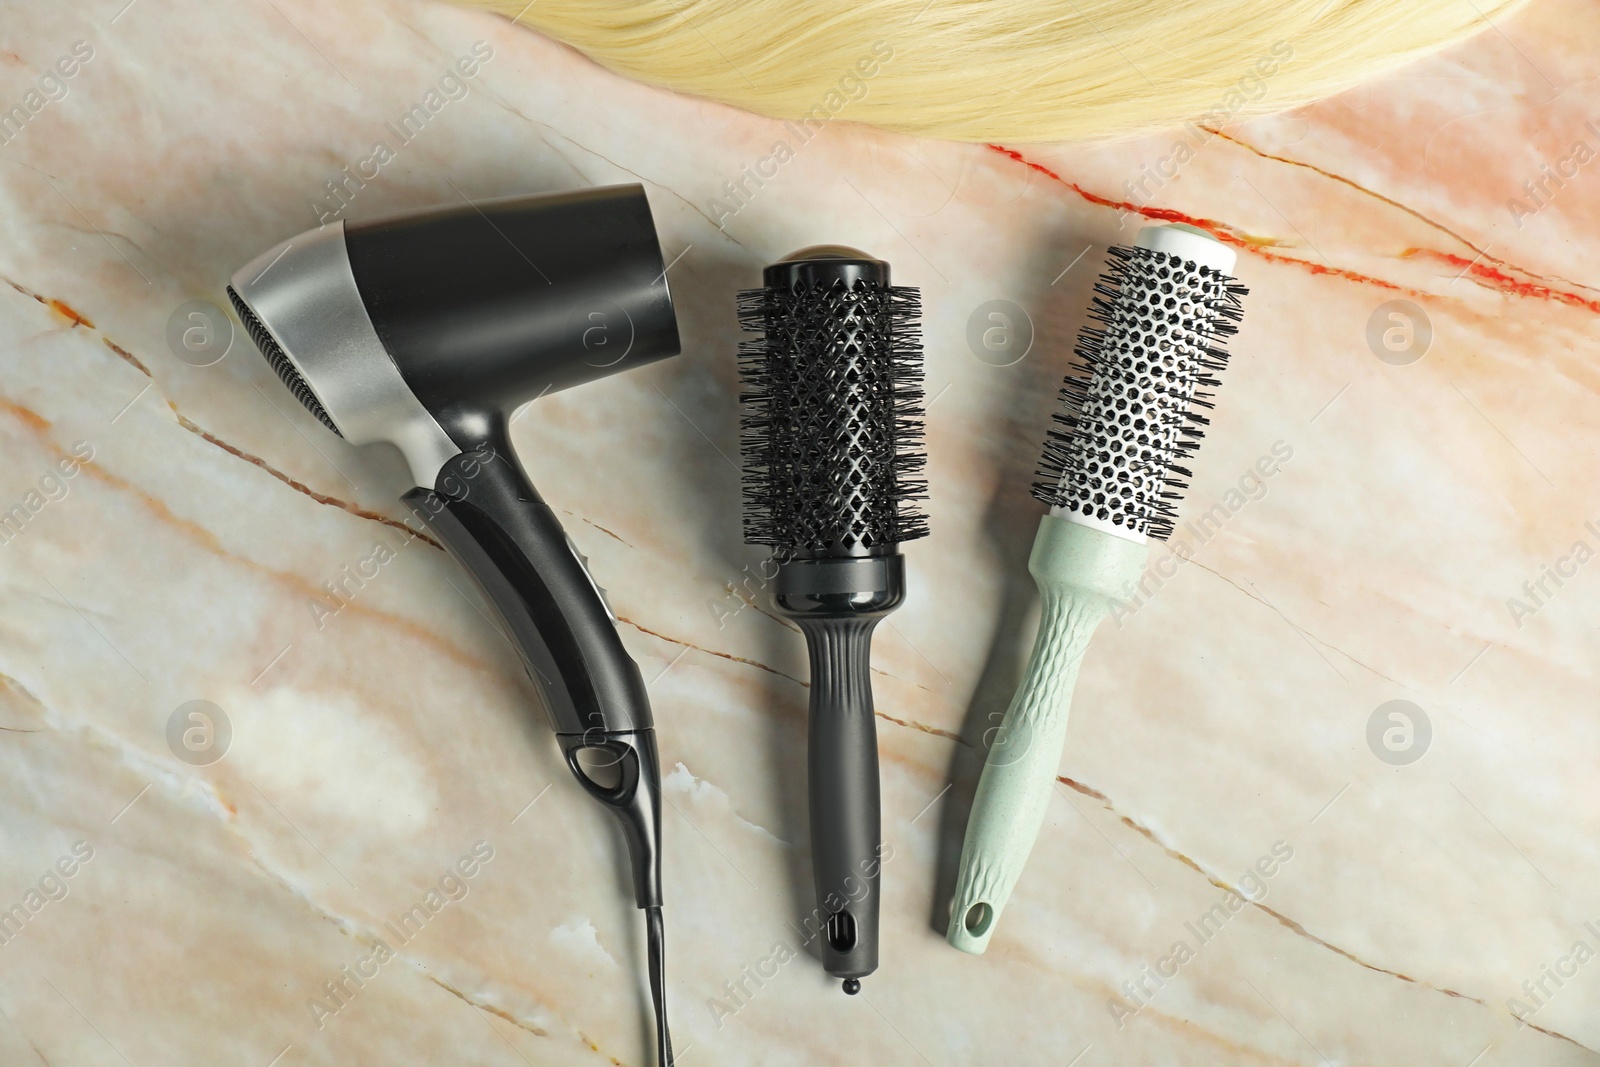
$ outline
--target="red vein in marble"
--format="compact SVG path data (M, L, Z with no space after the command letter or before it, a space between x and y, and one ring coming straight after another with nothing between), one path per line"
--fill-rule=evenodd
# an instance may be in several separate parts
M452 984L429 972L425 972L424 976L430 981L473 1007L481 1009L503 1019L522 1030L539 1037L550 1037L549 1033L536 1025L524 1021L508 1011L491 1003L474 998Z
M339 498L319 493L255 456L210 433L186 418L169 400L167 405L173 412L180 426L232 455L260 468L295 490L321 504L336 507L353 515L381 523L417 536L437 549L443 550L440 544L425 533L420 533L403 523ZM89 319L59 300L44 297L9 279L4 279L14 290L31 298L73 322L73 329L80 325L96 332L100 332ZM101 333L101 341L108 349L148 378L154 377L148 367L136 356ZM12 413L21 418L37 420L45 428L51 426L49 422L26 408L17 407ZM596 527L615 537L609 530Z
M1307 169L1327 179L1340 183L1413 217L1430 227L1449 236L1477 254L1479 259L1511 269L1524 276L1547 282L1556 281L1579 288L1597 291L1592 287L1557 277L1543 275L1490 254L1486 247L1480 247L1465 236L1404 203L1363 185L1351 179L1308 162L1267 152L1243 140L1218 129L1202 127L1214 135L1232 143L1261 158L1300 168ZM1431 250L1410 249L1407 254L1427 251L1434 255L1445 255ZM1468 261L1460 260L1463 265Z
M934 727L912 720L907 720L894 717L880 711L876 713L877 717L898 725L965 745L966 744L958 734L941 728Z
M708 655L755 668L793 682L802 688L809 689L811 684L758 661L701 646L697 644L652 630L627 617L618 615L618 620L643 633L674 645L704 653ZM898 718L876 709L875 716L897 725L964 744L963 740L956 734L912 720ZM876 668L871 668L872 672L932 692L927 687Z
M1300 923L1262 903L1250 900L1235 887L1210 874L1193 859L1162 841L1152 830L1119 811L1107 795L1092 787L1066 776L1058 776L1057 780L1077 792L1098 801L1104 809L1117 817L1126 826L1143 836L1169 856L1195 871L1217 888L1237 894L1249 904L1295 934L1365 969L1434 991L1452 998L1465 1000L1485 1007L1489 1006L1483 999L1445 987L1437 986L1402 973L1367 962L1310 931ZM1589 1051L1588 1047L1563 1034L1537 1026L1530 1022L1529 1026L1548 1036L1562 1040Z
M1387 290L1405 293L1421 299L1428 299L1434 295L1412 288L1403 286L1384 279L1343 268L1329 266L1298 258L1271 253L1261 248L1246 246L1247 250L1266 260L1294 265L1305 269L1311 274L1335 277Z
M808 683L769 666L758 661L711 649L652 630L626 617L618 615L618 620L645 634L678 646L693 649L711 656L750 666L786 679L808 689Z
M1248 903L1296 934L1364 968L1439 992L1449 997L1467 1000L1482 1005L1486 1003L1479 998L1447 988L1435 986L1403 974L1368 962L1308 931L1304 926L1273 909L1239 894ZM1143 836L1167 854L1203 876L1213 885L1228 892L1238 893L1237 887L1226 884L1203 869L1196 861L1160 840L1152 830L1119 811L1108 797L1100 791L1066 776L1058 776L1058 781L1079 793L1097 801L1125 825Z
M1401 253L1401 258L1425 257L1439 260L1483 287L1516 297L1552 301L1600 315L1600 301L1538 283L1519 280L1489 264L1430 249L1410 248Z
M297 597L313 600L327 596L325 591L297 573L275 569L252 558L231 552L210 529L173 511L163 500L116 474L99 462L88 462L79 467L84 477L130 497L143 506L157 521L178 531L216 557L292 589ZM363 603L346 603L350 611L379 625L391 627L471 670L486 670L485 660L439 636L421 624L403 616L371 607ZM33 432L41 445L61 458L67 455L48 438L51 422L29 409L0 396L0 411L11 415Z
M1135 214L1157 221L1183 223L1206 231L1225 243L1237 246L1263 259L1297 266L1314 275L1334 277L1382 289L1404 293L1426 299L1431 295L1377 277L1346 269L1321 264L1268 251L1268 247L1275 243L1272 239L1245 234L1217 220L1193 216L1171 209L1137 205L1104 197L1086 190L1046 167L1024 157L1021 153L997 144L988 144L988 148L1020 163L1069 188L1086 201L1097 205Z
M101 339L104 345L147 377L154 378L147 366L130 352L113 342L102 334Z
M578 515L579 520L630 548L636 547L614 532L588 519Z
M29 408L0 397L0 408L24 423L32 432L41 437L54 426L53 422ZM56 449L57 455L62 458L68 458L60 450ZM49 446L54 449L54 444L50 441Z
M9 279L5 279L7 283L18 292L33 299L51 310L60 317L72 323L72 328L82 325L94 331L94 324L88 319L63 301L42 296Z
M392 519L347 501L320 493L301 483L257 457L217 437L191 421L173 406L174 415L181 426L216 447L265 471L296 491L321 504L338 508L358 517L381 523L416 537L442 551L444 547L427 534L419 531L398 520Z
M1216 220L1194 217L1175 210L1135 205L1130 202L1113 200L1088 191L1041 164L1028 159L1019 152L991 142L986 147L1028 167L1071 189L1083 199L1099 206L1112 208L1160 221L1185 223L1205 230L1220 240L1246 247L1269 243L1271 239L1259 238L1242 235L1226 224Z
M1595 1050L1566 1035L1540 1026L1530 1021L1524 1020L1529 1027L1547 1036L1559 1039L1593 1054Z
M92 330L96 328L92 322L80 313L62 301L54 299L40 301L62 317L73 323L73 329L80 325Z

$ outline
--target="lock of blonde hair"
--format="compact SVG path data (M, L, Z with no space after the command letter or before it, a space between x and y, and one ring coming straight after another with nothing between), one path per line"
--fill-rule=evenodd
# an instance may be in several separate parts
M1053 142L1132 135L1194 122L1215 125L1310 102L1388 71L1491 26L1526 0L867 0L516 0L514 0L456 0L502 13L580 50L612 70L642 81L784 119L841 118L914 134L963 141Z

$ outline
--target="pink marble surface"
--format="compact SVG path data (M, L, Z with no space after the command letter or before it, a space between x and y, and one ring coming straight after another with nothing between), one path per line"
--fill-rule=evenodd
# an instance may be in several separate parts
M642 939L608 823L568 780L513 655L450 560L397 528L406 476L397 453L348 448L295 406L242 336L215 366L190 366L168 348L167 321L187 300L217 301L233 268L331 210L325 189L480 40L494 57L347 206L348 218L475 197L636 181L648 188L668 257L686 346L682 358L542 401L515 426L520 454L607 588L652 691L668 780L666 873L674 1031L683 1064L1600 1064L1595 668L1600 630L1589 560L1600 547L1596 312L1600 312L1600 159L1600 26L1591 4L1546 0L1458 49L1331 102L1228 129L1092 147L968 146L919 141L836 123L804 144L732 215L723 188L791 136L781 124L627 82L504 20L420 2L110 3L0 6L0 107L31 110L0 146L0 512L22 503L28 520L0 546L0 907L22 904L29 919L0 945L0 1063L53 1065L646 1064ZM884 967L848 1000L803 950L737 1001L725 985L799 944L792 925L811 909L804 815L804 651L796 634L767 615L739 534L733 297L770 259L823 240L867 247L925 292L932 536L909 547L913 597L879 637L876 662L887 842ZM1005 702L1032 625L1025 558L1039 511L1025 487L1104 245L1130 238L1143 217L1195 219L1238 246L1249 309L1184 514L1224 516L1179 565L1158 549L1145 603L1102 629L1083 668L1056 803L988 955L957 954L937 932L987 714ZM308 1006L475 847L493 856L332 1016ZM223 708L234 733L225 758L204 767L180 761L166 739L173 710L200 698ZM1415 763L1385 763L1366 740L1374 710L1399 699L1428 716L1432 741ZM1024 359L978 358L968 322L990 300L1018 304L1035 328ZM1377 358L1368 323L1396 299L1427 317L1432 342L1416 361ZM1275 849L1293 855L1204 943L1188 931ZM396 555L332 617L323 585L382 545ZM1194 951L1158 989L1149 978L1182 940ZM40 81L82 41L72 77Z

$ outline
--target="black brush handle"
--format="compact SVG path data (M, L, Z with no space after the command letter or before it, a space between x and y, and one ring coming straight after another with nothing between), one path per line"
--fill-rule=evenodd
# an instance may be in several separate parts
M809 740L808 759L810 827L814 881L822 930L823 963L829 975L856 980L877 970L879 951L879 848L881 840L880 785L873 698L870 681L870 647L876 618L799 619L808 644L810 668Z
M773 602L780 612L796 621L807 639L810 667L808 768L810 826L817 905L808 927L821 931L823 963L829 974L845 979L846 992L856 992L859 979L876 970L879 952L881 825L878 755L869 663L874 626L905 599L904 561L892 550L883 555L786 560L778 568Z
M432 488L415 488L404 498L470 573L502 617L530 675L543 694L568 765L579 782L620 821L629 842L638 907L659 906L660 774L646 689L638 667L624 649L608 606L555 516L528 481L502 437L448 460ZM579 764L578 753L589 749L593 777Z

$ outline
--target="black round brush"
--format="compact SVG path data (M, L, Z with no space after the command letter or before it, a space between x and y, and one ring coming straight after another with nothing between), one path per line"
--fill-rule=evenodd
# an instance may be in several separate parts
M900 542L927 535L926 521L910 504L924 496L921 413L921 349L916 319L920 307L917 289L891 286L889 264L845 247L813 247L765 268L762 288L739 294L742 327L763 336L741 346L746 541L776 550L775 607L798 624L807 639L810 660L809 811L817 908L809 928L823 934L823 965L852 994L878 964L880 844L879 774L869 660L872 630L906 595Z

